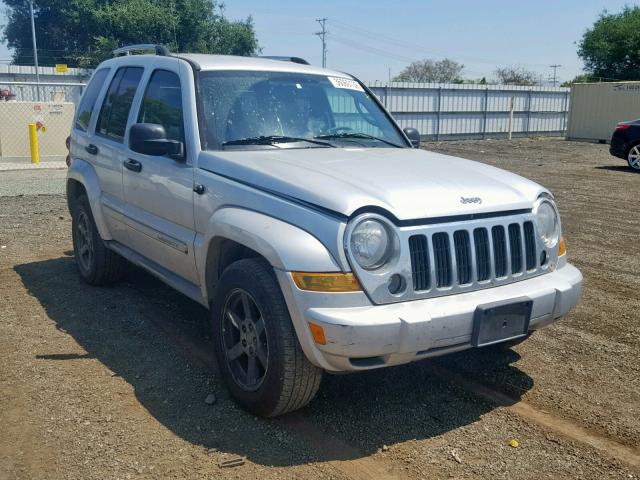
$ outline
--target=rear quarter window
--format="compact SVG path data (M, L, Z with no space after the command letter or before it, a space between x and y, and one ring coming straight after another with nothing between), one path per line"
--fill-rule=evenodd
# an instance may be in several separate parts
M110 69L104 68L96 71L89 83L85 91L79 106L75 123L75 128L86 133L90 122L93 111L94 111L97 98L101 90Z

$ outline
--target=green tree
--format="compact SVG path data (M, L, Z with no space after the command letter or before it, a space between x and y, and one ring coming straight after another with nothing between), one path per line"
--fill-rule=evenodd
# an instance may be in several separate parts
M594 77L606 80L640 80L640 7L625 7L620 13L610 14L605 10L591 28L585 32L578 46L578 54L584 62L586 71Z
M538 84L538 76L535 72L524 69L526 68L515 66L511 66L507 67L503 67L497 68L494 72L499 83L507 85L521 85L530 86Z
M251 18L239 22L226 19L215 0L34 0L39 62L43 65L52 65L56 63L67 63L73 66L94 66L109 55L111 51L118 46L136 43L157 43L166 45L173 51L243 55L250 55L259 50ZM5 0L8 20L1 37L13 51L14 64L33 64L33 57L28 2L24 0Z
M429 59L419 61L413 62L400 72L401 73L392 80L399 82L433 82L442 83L455 82L460 79L460 76L465 66L451 59L445 59L437 61Z
M570 87L572 84L577 83L585 83L596 82L600 81L598 79L593 77L589 74L579 74L581 75L577 75L574 79L565 81L561 85L561 87Z

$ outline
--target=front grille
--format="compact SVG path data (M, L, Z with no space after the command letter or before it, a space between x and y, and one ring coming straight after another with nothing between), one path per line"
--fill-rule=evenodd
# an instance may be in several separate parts
M520 276L526 272L534 271L537 267L536 243L533 222L528 220L487 227L450 229L446 231L437 231L431 234L416 234L409 237L409 246L414 292L424 292L433 288L444 289L454 286L462 286Z

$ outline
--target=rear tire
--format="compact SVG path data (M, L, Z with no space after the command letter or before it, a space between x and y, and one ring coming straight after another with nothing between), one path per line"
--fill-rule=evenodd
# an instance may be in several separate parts
M322 370L311 364L301 349L284 299L271 267L260 259L243 259L232 264L223 272L212 303L211 318L216 355L222 376L233 398L247 411L262 417L274 417L303 407L313 399L321 382Z
M74 253L78 270L82 281L95 286L109 284L121 279L126 267L126 261L117 254L107 248L98 231L93 217L88 199L85 195L80 195L75 202L72 218L72 232Z

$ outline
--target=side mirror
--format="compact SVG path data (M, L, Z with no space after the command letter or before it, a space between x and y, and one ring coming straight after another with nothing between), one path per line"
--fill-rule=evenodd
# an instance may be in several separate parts
M413 147L415 148L419 148L420 144L420 134L418 130L414 128L404 128L403 131L410 141Z
M139 123L133 125L130 130L129 139L129 145L131 150L143 154L157 156L168 156L177 160L182 160L184 157L184 147L182 142L167 139L166 131L162 125L147 123Z

